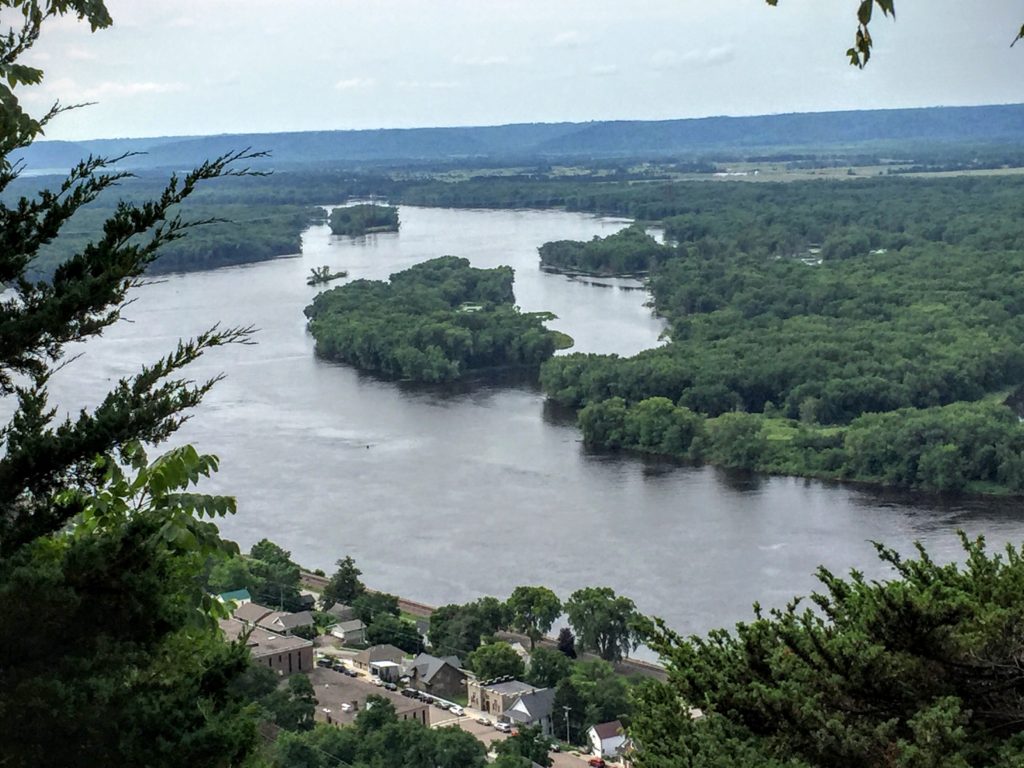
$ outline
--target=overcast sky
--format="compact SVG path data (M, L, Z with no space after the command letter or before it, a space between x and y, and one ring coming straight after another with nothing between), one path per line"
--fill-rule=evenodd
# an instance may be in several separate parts
M1008 47L1024 19L1022 0L899 0L897 22L879 18L872 25L876 54L865 72L848 66L844 53L854 39L856 0L783 0L772 10L761 0L278 0L177 0L166 2L108 0L116 26L90 35L87 25L65 18L49 25L27 61L47 71L43 86L17 90L27 107L38 112L56 98L66 103L95 100L96 105L64 115L48 131L47 137L60 139L391 127L439 126L617 119L658 119L844 109L1024 102L1024 44Z

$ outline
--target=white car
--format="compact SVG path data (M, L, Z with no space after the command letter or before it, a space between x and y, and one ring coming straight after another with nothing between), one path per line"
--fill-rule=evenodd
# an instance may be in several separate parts
M458 716L462 716L465 714L465 710L460 706L456 704L452 704L449 708L449 711Z
M377 677L373 677L371 680L372 684L376 686L381 687L384 685L384 681L381 678Z
M349 703L342 703L341 706L341 710L344 712L348 712L352 711L352 705Z
M503 733L511 733L511 725L506 722L497 722L493 725L495 729Z

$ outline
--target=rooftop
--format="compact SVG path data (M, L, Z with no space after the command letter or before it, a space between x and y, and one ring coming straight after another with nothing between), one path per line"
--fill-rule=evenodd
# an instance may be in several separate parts
M246 643L253 658L259 658L278 653L282 653L305 647L312 647L312 642L295 636L285 636L257 627L249 631L249 627L237 619L225 619L218 622L228 641L234 641L239 639L248 632Z
M515 680L498 683L479 682L480 686L486 690L505 695L511 695L529 693L538 689L536 687L524 682Z
M598 737L602 740L608 739L623 735L623 726L619 720L615 720L610 722L599 724L593 726L594 730Z
M348 724L354 721L356 713L365 709L366 698L371 695L377 695L385 698L392 703L397 714L422 709L429 709L427 704L419 700L409 698L370 683L361 678L352 678L331 669L316 667L309 675L317 700L317 717L325 720L324 708L330 709L333 722ZM342 712L341 704L356 704L353 712Z
M238 606L233 613L233 617L243 622L254 623L274 612L271 608L252 602Z

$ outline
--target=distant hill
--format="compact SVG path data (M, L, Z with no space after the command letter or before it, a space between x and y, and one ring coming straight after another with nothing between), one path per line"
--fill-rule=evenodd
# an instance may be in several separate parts
M334 166L379 164L392 162L487 161L597 159L636 156L680 156L742 150L847 147L851 145L933 143L1007 144L1024 142L1024 104L1010 105L803 113L747 117L720 117L658 121L613 121L473 127L364 130L96 140L72 142L40 141L15 156L22 158L30 172L69 167L88 154L115 155L127 152L146 152L123 165L140 168L184 168L227 151L248 147L272 152L272 157L261 164L276 166L311 164Z

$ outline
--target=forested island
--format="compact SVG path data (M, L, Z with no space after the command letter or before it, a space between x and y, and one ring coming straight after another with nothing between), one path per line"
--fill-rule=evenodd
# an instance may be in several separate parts
M552 356L557 348L572 344L566 335L546 329L544 322L555 317L549 313L522 313L514 304L512 268L474 269L467 259L444 255L391 275L389 281L358 280L320 294L305 311L318 355L388 377L423 382L444 382L456 380L475 370L512 367L536 367Z
M852 480L925 490L1012 493L1024 492L1024 428L1003 400L1024 381L1024 232L1019 216L1020 179L960 179L918 183L910 197L903 183L755 185L704 185L689 202L693 211L665 218L666 235L679 243L660 255L649 280L656 306L671 323L670 344L629 358L604 355L570 355L547 362L540 373L543 388L554 401L579 408L585 443L598 448L624 448L765 471ZM708 196L732 204L705 206Z
M585 242L566 240L547 242L538 249L542 268L553 271L581 273L600 276L645 274L659 261L664 260L672 253L672 249L659 244L646 231L642 224L633 224L616 233L604 238L594 237L591 241Z
M332 210L329 219L329 225L334 235L360 236L373 233L398 231L399 227L398 207L372 204L358 204L350 206L338 207Z

